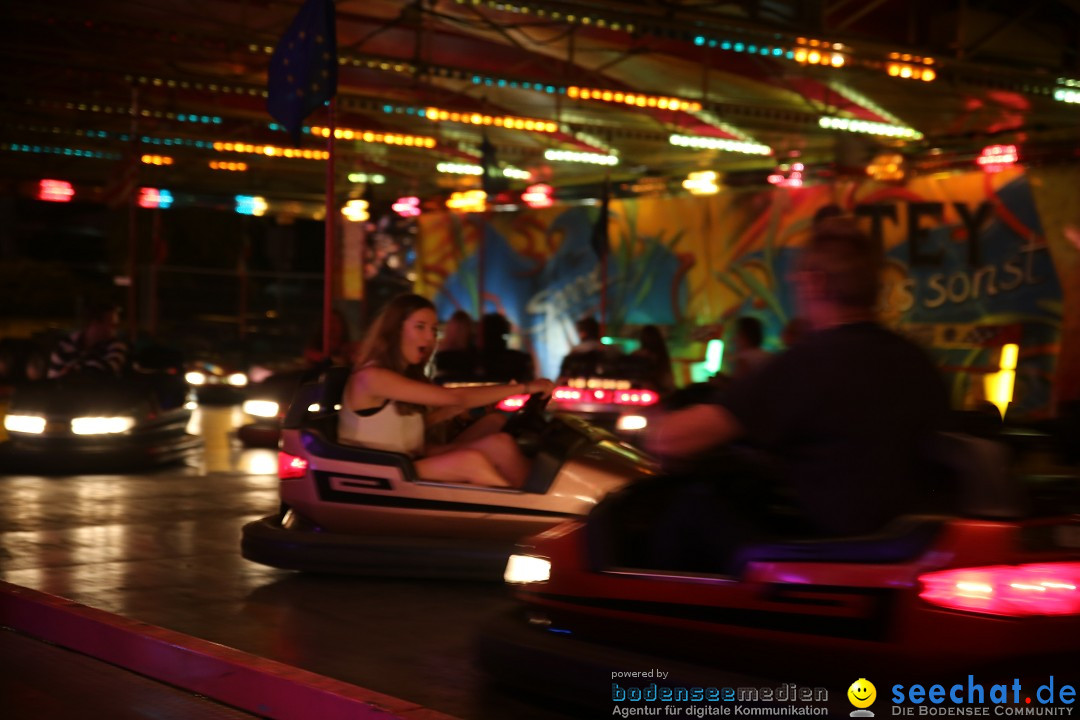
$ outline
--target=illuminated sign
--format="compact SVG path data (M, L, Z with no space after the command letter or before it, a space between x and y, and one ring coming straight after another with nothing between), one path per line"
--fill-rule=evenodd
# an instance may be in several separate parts
M542 208L551 207L554 203L552 196L553 190L550 185L542 184L536 184L528 187L521 197L524 202L531 208Z
M486 193L482 190L469 190L471 191L456 192L452 194L446 203L447 208L462 212L483 212L486 208Z
M235 197L236 206L235 209L237 213L246 215L261 216L265 214L269 206L264 198L260 196L253 196L239 195Z
M716 194L719 190L718 181L719 175L714 171L701 171L690 173L687 178L681 185L695 195L705 195Z
M346 202L341 211L343 216L351 222L362 222L370 219L369 209L369 205L368 201L360 199L354 199Z
M173 204L173 197L170 191L162 189L143 187L139 189L138 204L141 207L150 209L154 208L167 209Z
M38 199L49 202L70 202L75 192L70 182L50 179L42 179L39 184Z
M987 173L993 173L998 172L1018 162L1018 151L1016 145L994 145L983 148L979 157L976 160L977 164Z
M393 211L404 217L415 217L421 215L420 202L420 198L413 196L398 198L391 206Z
M782 187L801 187L803 184L803 174L805 169L803 163L797 162L789 165L785 163L779 166L776 171L767 177L767 181L772 184Z

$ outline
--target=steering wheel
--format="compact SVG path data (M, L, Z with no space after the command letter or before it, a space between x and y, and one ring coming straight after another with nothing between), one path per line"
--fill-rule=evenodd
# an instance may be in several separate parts
M525 404L506 420L503 431L516 438L524 450L535 444L535 440L547 425L543 413L549 397L540 392L530 394ZM532 436L528 441L522 442L528 436Z

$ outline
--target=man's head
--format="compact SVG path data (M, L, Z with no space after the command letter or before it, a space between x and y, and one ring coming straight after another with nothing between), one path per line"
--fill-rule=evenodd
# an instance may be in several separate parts
M487 313L481 319L481 333L483 349L487 351L496 350L506 349L511 328L511 324L505 316L499 313Z
M90 307L87 314L84 335L87 346L92 346L103 342L107 342L115 338L119 329L120 317L119 309L111 303L100 303Z
M581 341L596 340L600 340L600 328L599 323L594 316L585 316L578 320L576 324L576 329Z
M849 221L831 218L814 229L798 261L795 275L800 303L804 312L815 327L849 319L872 317L878 298L883 257L881 248Z
M764 330L761 321L752 316L741 316L736 321L734 338L736 347L740 349L759 348L762 344L764 337Z

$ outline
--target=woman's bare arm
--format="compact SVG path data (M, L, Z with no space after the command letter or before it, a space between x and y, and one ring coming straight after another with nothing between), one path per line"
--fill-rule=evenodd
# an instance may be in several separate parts
M353 373L349 380L346 390L351 407L360 409L374 407L386 399L438 408L456 407L457 411L491 404L511 395L536 392L550 392L553 383L545 379L503 385L449 388L407 378L400 374L383 368L369 367Z

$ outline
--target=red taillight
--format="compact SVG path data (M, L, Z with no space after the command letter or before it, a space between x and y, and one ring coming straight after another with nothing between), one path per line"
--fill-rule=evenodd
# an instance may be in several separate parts
M993 566L951 569L924 574L919 579L922 584L920 597L930 603L948 608L987 614L1011 616L1064 615L1080 614L1080 562L1028 564L1015 566Z
M530 396L526 394L520 395L513 395L506 398L499 402L496 407L500 410L509 412L513 412L522 408Z
M581 391L572 387L560 386L553 391L552 397L557 401L577 401L581 399L582 395Z
M647 390L626 390L626 391L616 391L616 402L619 404L643 406L655 404L659 399L657 393Z
M278 474L280 479L291 479L304 477L308 468L308 461L303 458L279 451L278 456Z

